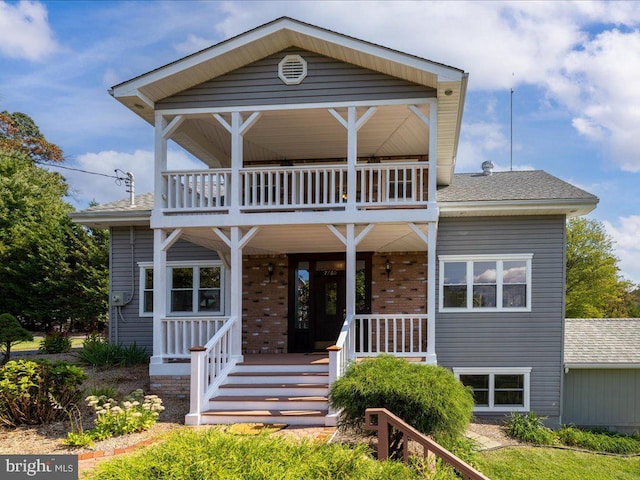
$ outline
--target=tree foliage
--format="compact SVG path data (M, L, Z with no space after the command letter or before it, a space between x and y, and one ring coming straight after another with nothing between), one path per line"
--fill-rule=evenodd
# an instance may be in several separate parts
M594 318L625 317L629 315L632 305L630 294L634 285L629 281L621 279L619 275L618 259L614 254L614 243L600 222L583 218L571 218L567 224L566 314L567 318Z
M12 346L21 342L34 340L30 332L23 328L18 321L13 315L6 313L0 315L0 351L3 355L2 361L0 363L7 363L10 359L10 355Z
M12 312L30 329L50 330L54 323L62 324L71 321L89 322L105 316L108 296L108 232L94 231L72 223L68 214L74 209L64 201L68 188L63 176L37 166L39 160L57 161L59 148L41 138L42 150L28 140L41 137L39 130L28 116L21 114L5 114L0 114L0 283L3 287L3 294L0 298L0 311ZM7 122L2 119L17 118L11 128L20 127L20 132L10 137L5 136Z
M61 162L64 160L62 151L58 146L47 141L35 123L28 115L18 112L11 113L4 111L0 113L0 150L7 152L21 153L37 163L48 162Z

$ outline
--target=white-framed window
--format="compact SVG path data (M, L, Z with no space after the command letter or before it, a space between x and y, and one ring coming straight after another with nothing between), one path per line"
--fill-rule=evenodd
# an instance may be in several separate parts
M510 254L506 255L476 255L472 256L452 255L439 255L440 272L439 299L439 308L441 312L449 312L469 310L496 311L531 311L531 266L533 254Z
M224 271L221 262L167 262L167 314L172 315L197 314L206 315L222 315L224 311L223 299ZM140 316L153 316L153 263L140 263Z
M465 368L453 368L454 375L464 385L472 388L475 403L474 412L528 412L530 408L530 367L467 367Z
M140 262L139 265L140 269L139 290L139 317L149 317L153 316L153 263L149 262L145 263Z

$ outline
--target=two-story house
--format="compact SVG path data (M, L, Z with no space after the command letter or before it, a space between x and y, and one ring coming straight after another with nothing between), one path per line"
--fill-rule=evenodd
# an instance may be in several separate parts
M336 421L326 402L327 387L353 359L386 353L450 367L462 382L473 387L477 411L490 414L533 410L557 422L560 416L564 303L565 218L590 212L598 201L594 196L541 171L491 173L490 165L476 174L453 175L468 78L464 71L290 19L284 17L112 87L113 97L153 126L155 138L154 192L75 213L75 221L111 229L110 341L120 343L136 342L149 348L152 386L163 395L191 395L191 410L186 423L253 421L315 424ZM171 140L203 163L198 171L175 171L167 169L167 142Z

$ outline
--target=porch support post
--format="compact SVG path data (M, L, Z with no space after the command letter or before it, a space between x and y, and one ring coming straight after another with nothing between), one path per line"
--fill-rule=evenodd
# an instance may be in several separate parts
M166 296L167 292L166 285L166 266L167 250L162 248L167 236L166 232L161 229L154 229L154 240L153 257L154 261L153 272L153 287L154 292L153 299L153 355L150 361L150 369L152 372L154 364L161 364L163 361L163 342L162 319L166 317Z
M166 198L166 186L162 174L167 168L167 139L164 134L167 125L167 121L163 115L155 113L155 135L154 148L155 152L154 157L154 209L160 209L164 207L164 202L163 197Z
M438 111L437 99L429 99L429 117L430 121L429 126L429 148L428 161L429 165L428 186L428 201L435 204L436 200L437 180L437 133Z
M427 288L427 354L425 360L428 363L437 364L436 347L436 326L435 322L436 316L436 266L437 222L428 222L427 269L427 275L428 279Z
M243 136L257 121L261 117L261 112L253 112L244 122L241 112L235 111L231 113L231 125L218 113L212 115L231 135L231 195L230 214L238 214L240 209L242 194L240 171L243 166Z
M236 322L232 328L232 339L231 354L237 362L241 362L243 357L242 352L242 252L243 248L258 231L259 227L253 227L243 236L240 227L231 227L230 232L230 237L225 240L230 245L230 259L231 273L230 277L231 291L231 299L230 316L236 318ZM226 237L222 231L218 229L213 229L222 239Z
M231 276L231 317L236 317L236 321L232 331L232 342L231 355L241 361L242 357L242 251L240 245L240 236L241 232L239 227L231 227L230 232L231 251L230 252Z
M371 107L358 119L355 105L347 107L347 117L346 121L335 109L329 109L329 113L333 116L347 129L347 201L346 210L355 210L357 186L356 170L357 158L357 131L373 116L376 111L376 107Z

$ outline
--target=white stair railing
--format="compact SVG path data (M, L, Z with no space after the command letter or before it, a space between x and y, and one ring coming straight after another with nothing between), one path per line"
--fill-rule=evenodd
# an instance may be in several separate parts
M237 360L232 351L234 325L240 321L237 317L230 317L210 340L203 346L196 346L191 348L190 407L190 411L186 418L186 423L192 425L200 424L200 417L208 398L210 398L226 378L235 365Z
M327 350L329 353L329 386L343 375L349 362L355 358L355 343L356 339L355 330L354 316L350 315L345 319L338 338L335 345L328 347Z

